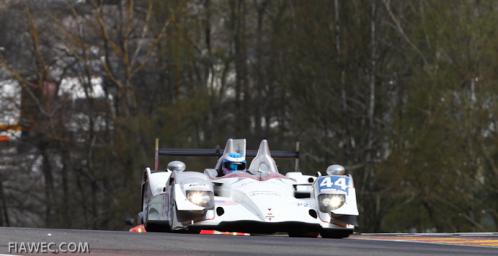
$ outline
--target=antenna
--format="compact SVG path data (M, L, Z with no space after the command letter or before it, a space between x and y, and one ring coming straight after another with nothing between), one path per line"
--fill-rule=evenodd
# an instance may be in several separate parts
M295 159L295 171L299 171L299 157L300 143L298 140L296 143L296 147L297 157Z
M156 138L155 141L155 154L154 159L155 157L154 167L156 171L159 170L159 138Z

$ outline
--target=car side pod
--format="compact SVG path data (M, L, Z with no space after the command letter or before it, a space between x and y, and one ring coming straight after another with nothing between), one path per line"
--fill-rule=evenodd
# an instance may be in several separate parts
M134 233L146 233L146 230L143 224L142 224L135 226L129 229L129 232Z

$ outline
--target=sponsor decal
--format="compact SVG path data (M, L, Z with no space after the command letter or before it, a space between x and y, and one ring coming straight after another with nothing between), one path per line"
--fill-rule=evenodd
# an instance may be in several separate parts
M276 192L270 191L253 191L249 193L249 196L263 196L261 195L266 196L280 196L280 194Z
M265 220L266 219L271 222L272 220L275 216L272 211L272 208L267 208L268 211L267 212L265 216Z
M201 183L187 183L189 184L184 184L184 189L187 190L201 190L203 191L210 190L210 188L209 184Z
M297 205L299 207L312 208L313 206L314 205L310 202L298 202Z

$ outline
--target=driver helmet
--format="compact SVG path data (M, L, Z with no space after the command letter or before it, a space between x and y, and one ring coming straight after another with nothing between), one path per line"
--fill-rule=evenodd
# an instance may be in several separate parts
M233 152L228 154L227 154L225 158L223 159L221 164L223 175L225 175L235 171L245 171L246 169L246 162L245 158L239 153Z

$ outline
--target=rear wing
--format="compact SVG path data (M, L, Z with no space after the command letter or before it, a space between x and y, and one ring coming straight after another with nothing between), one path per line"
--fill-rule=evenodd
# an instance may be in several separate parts
M155 170L159 170L159 156L182 156L205 157L220 157L223 155L223 151L220 147L214 148L159 148L159 141L156 137L155 158ZM276 158L286 158L295 159L295 169L297 170L299 166L299 162L300 154L299 150L300 146L299 142L296 142L296 147L295 151L287 151L277 150L271 151L271 157ZM257 150L246 150L246 157L255 157L257 153Z
M219 157L223 155L223 150L219 148L212 149L204 148L158 148L158 156L189 156L212 157ZM299 151L272 151L270 155L274 158L294 158L299 159ZM246 157L255 157L257 153L257 150L246 150Z

